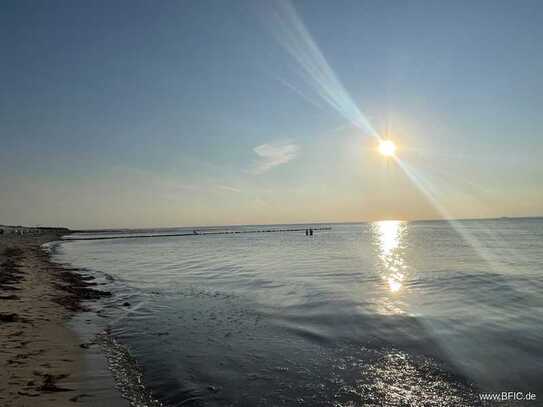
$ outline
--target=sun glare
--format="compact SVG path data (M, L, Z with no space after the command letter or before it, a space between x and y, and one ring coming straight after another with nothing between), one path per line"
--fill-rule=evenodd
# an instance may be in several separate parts
M378 146L379 151L383 156L388 157L394 156L396 150L396 146L392 141L388 140L384 140L380 142L379 147Z

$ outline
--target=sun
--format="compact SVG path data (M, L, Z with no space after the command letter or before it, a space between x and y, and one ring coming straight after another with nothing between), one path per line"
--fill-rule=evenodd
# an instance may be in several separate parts
M379 145L378 148L379 151L383 156L388 157L394 156L396 151L396 146L392 141L388 140L382 140Z

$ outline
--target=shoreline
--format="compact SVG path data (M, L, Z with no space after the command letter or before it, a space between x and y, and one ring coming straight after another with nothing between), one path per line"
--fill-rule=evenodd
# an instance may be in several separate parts
M0 338L0 405L8 407L35 405L56 407L70 406L91 396L81 386L85 361L85 349L78 334L68 324L72 317L88 309L82 301L99 299L112 293L95 289L94 277L83 274L78 270L55 263L50 260L50 254L43 250L42 245L60 239L66 230L50 230L43 233L22 235L12 234L0 235Z

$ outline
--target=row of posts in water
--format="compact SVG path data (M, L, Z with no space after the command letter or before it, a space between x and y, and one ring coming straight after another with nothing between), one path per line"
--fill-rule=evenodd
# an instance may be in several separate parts
M193 230L192 233L180 233L162 234L140 235L133 235L125 234L127 235L108 236L86 237L72 237L68 236L63 239L67 240L100 240L119 239L142 238L165 237L193 236L198 235L223 235L236 234L259 233L296 232L305 230L305 236L313 236L314 231L321 230L319 231L331 230L331 227L318 227L316 228L309 228L304 229L300 228L281 228L250 230L235 230L211 231ZM87 233L90 231L77 231L80 233Z

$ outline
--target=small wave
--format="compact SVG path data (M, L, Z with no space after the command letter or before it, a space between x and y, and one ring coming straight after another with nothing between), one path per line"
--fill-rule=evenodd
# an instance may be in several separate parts
M143 384L143 374L141 369L126 347L119 343L106 331L98 333L96 341L101 345L117 387L122 397L128 401L131 406L146 407L168 407L165 404L157 400Z

